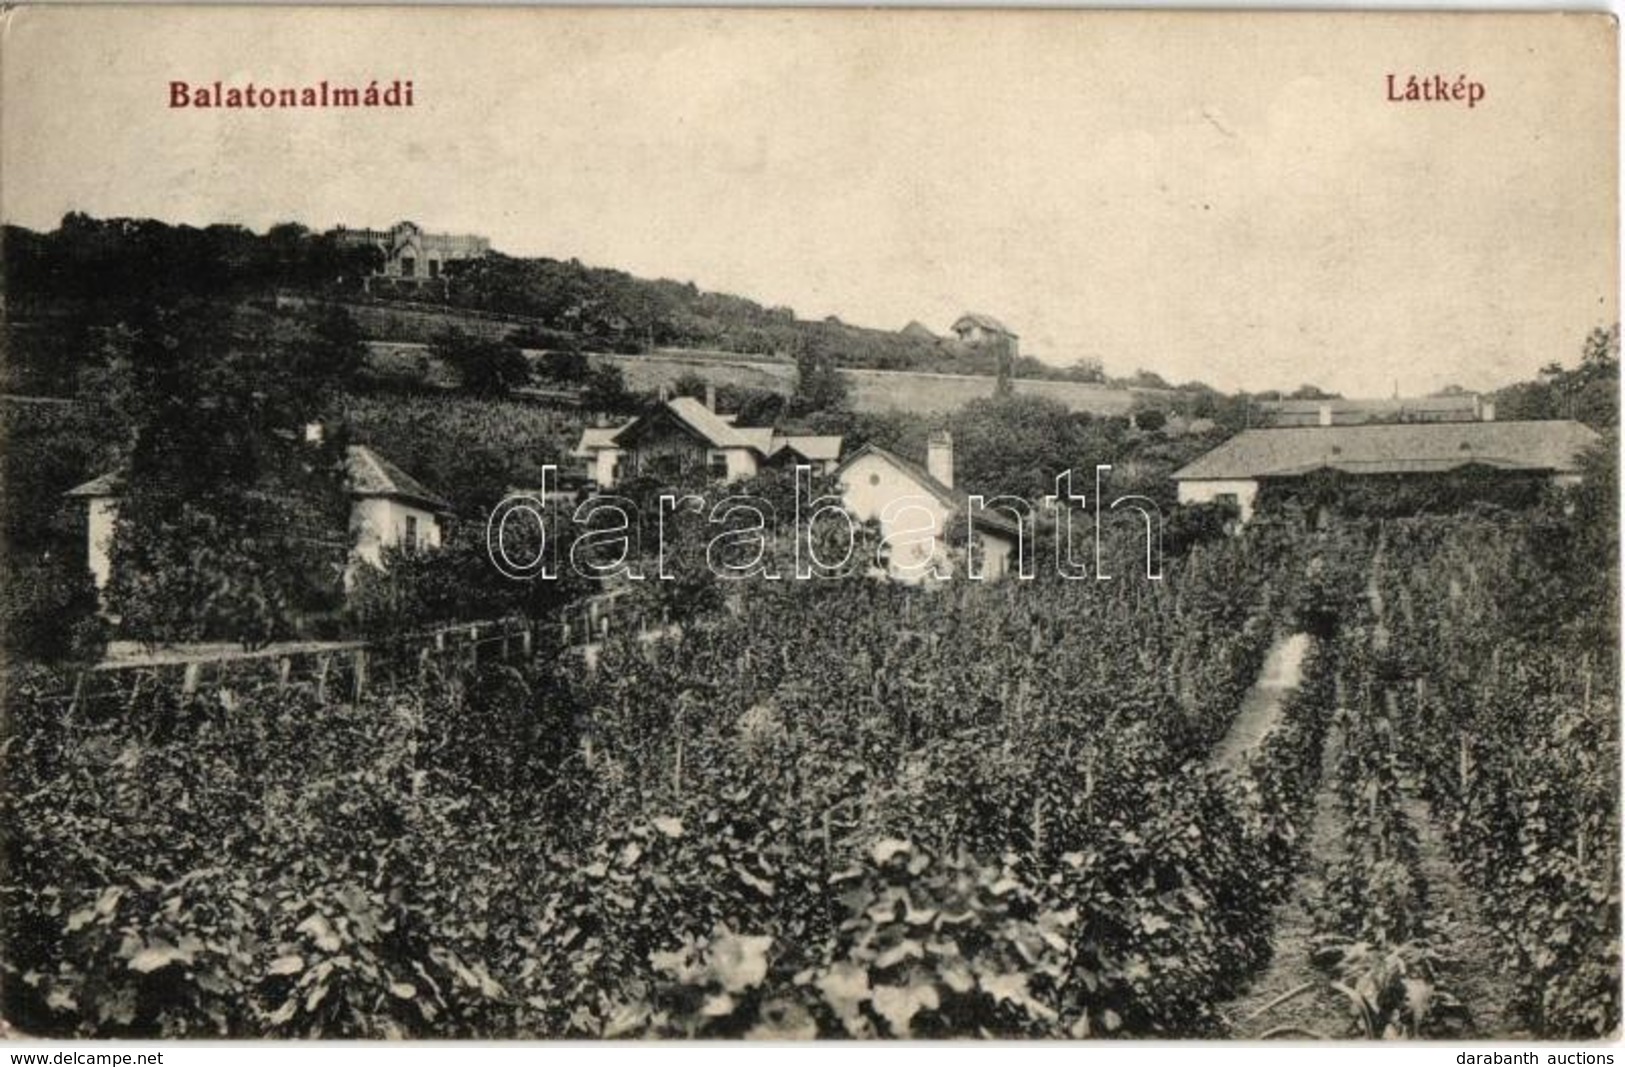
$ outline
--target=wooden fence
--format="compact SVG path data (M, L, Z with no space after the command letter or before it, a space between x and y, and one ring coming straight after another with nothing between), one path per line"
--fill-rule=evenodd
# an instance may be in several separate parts
M70 690L45 699L58 701L73 711L133 709L142 698L164 693L185 696L208 692L247 691L272 683L280 690L295 686L306 687L318 702L360 700L371 688L420 682L429 668L470 667L489 662L523 664L550 648L576 654L588 671L596 667L598 649L607 638L627 631L649 639L676 631L665 621L630 608L623 589L580 600L561 609L554 621L507 619L451 624L424 630L356 640L280 644L253 651L224 646L164 648L110 659L76 673Z
M557 624L507 619L442 626L427 630L363 640L278 645L256 650L161 649L148 654L106 661L77 673L71 693L63 695L70 711L133 709L143 697L164 691L185 696L211 691L254 689L272 683L279 689L295 686L308 687L318 702L360 700L373 686L419 680L430 666L528 661L547 637L557 638Z

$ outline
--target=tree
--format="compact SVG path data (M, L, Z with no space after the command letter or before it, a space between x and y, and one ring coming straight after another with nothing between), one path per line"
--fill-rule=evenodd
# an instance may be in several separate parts
M797 376L791 404L793 413L800 415L823 410L838 410L847 406L848 383L837 366L832 350L822 338L815 337L802 345L796 355Z
M1010 494L1031 501L1053 492L1055 477L1068 468L1082 465L1083 427L1060 402L1037 395L1019 394L975 399L953 415L949 422L955 450L955 490L990 495Z
M1162 410L1155 408L1146 408L1135 412L1135 418L1136 424L1140 430L1154 433L1164 428L1167 423L1167 416Z
M546 377L562 383L576 385L586 381L591 371L591 364L587 356L573 345L568 347L549 351L540 366L541 373Z
M309 361L323 378L332 378L339 387L346 387L356 382L366 365L368 351L363 333L349 312L341 306L333 305L312 315L311 342L307 349ZM295 368L295 373L304 373L305 367Z
M347 383L344 361L335 363L310 325L268 318L212 303L150 309L134 327L128 354L130 416L135 430L112 548L113 576L107 592L109 609L132 636L152 642L228 637L251 647L295 631L302 617L335 608L348 538L344 435L335 428L318 441L307 441L303 428L337 406L337 394Z
M1582 369L1604 370L1613 369L1616 373L1620 350L1620 324L1616 323L1609 327L1597 327L1592 330L1583 344L1581 362Z
M610 413L622 413L635 406L636 400L626 389L622 372L618 367L607 365L590 369L585 378L581 398L582 406L588 410Z
M704 377L692 371L688 371L680 375L672 385L671 391L673 396L683 396L703 399L706 395L708 383Z
M529 383L531 379L529 363L519 348L506 340L494 341L481 340L451 328L439 336L432 346L433 353L458 372L465 391L477 396L498 397L507 395L514 389Z

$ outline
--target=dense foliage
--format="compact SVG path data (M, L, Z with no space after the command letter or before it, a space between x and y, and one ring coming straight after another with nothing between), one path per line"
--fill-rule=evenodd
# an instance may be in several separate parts
M597 671L488 668L318 713L305 690L251 682L191 697L151 688L107 716L64 715L42 680L17 687L6 750L8 1014L29 1028L97 1033L490 1033L1080 1034L1206 1032L1221 1025L1214 1005L1267 954L1265 870L1284 888L1285 818L1271 791L1247 801L1196 761L1233 715L1270 636L1282 547L1234 544L1195 552L1170 582L1058 583L1026 591L958 586L933 594L858 580L791 584L689 625L672 641L615 640L599 652Z

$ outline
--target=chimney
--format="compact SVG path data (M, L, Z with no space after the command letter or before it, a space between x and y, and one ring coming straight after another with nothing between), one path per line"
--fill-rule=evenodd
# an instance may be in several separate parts
M1322 403L1319 407L1319 425L1325 427L1334 425L1332 404L1328 403Z
M716 389L715 384L711 382L707 382L705 386L704 397L705 407L712 412L716 412Z
M1480 420L1488 422L1495 421L1495 403L1493 399L1480 397L1478 403Z
M662 383L658 389L658 400L663 403L671 399L671 390L668 383Z
M945 430L939 430L931 433L928 439L926 457L926 467L929 474L948 488L953 488L954 465L952 436Z

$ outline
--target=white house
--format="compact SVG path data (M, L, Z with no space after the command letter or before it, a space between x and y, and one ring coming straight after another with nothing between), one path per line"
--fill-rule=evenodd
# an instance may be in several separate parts
M950 551L965 547L950 542L954 519L967 508L967 499L953 492L954 466L952 437L943 430L929 437L925 466L871 443L850 455L835 471L845 508L858 520L877 522L882 538L894 549L887 566L894 578L918 582L931 575L931 561L946 563ZM995 511L978 511L970 516L985 579L998 579L1011 571L1020 542L1017 524Z
M634 419L617 427L586 427L573 455L584 462L585 475L601 489L608 489L629 478L641 476L674 477L702 470L714 481L731 482L752 477L770 463L806 463L818 473L831 473L838 461L841 445L840 436L783 434L770 427L740 427L733 424L732 417L716 414L714 404L683 396L659 401Z
M355 564L364 563L381 567L383 549L402 546L427 549L440 547L443 537L443 519L450 514L451 504L367 446L349 446L346 457L347 488L351 501L349 525L351 538L352 571L345 576L348 585ZM65 496L85 501L87 520L87 563L98 589L106 587L112 575L111 547L123 485L122 474L107 474L68 491Z
M1561 485L1579 481L1579 455L1601 439L1594 430L1570 419L1536 421L1419 422L1390 424L1330 425L1246 430L1174 473L1180 504L1227 502L1237 506L1242 523L1252 519L1260 491L1266 483L1292 480L1323 470L1360 478L1402 478L1453 472L1473 468L1504 472L1509 476L1541 477Z
M440 547L443 539L443 519L451 513L451 504L367 446L350 446L347 452L347 489L351 499L350 530L353 557L377 567L382 567L382 551L387 548L431 549Z

